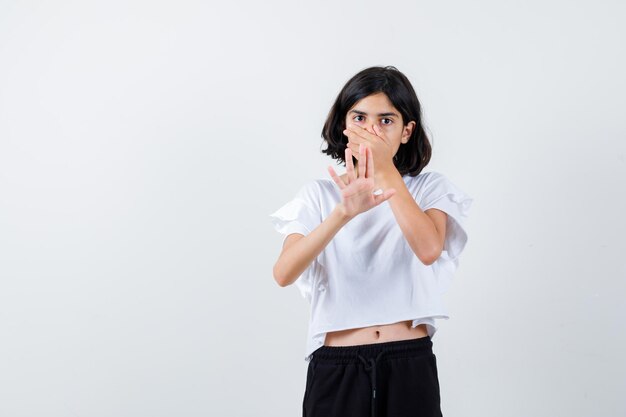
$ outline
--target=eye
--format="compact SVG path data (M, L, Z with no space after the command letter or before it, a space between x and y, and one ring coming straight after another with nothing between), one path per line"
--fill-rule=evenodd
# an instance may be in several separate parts
M362 115L358 115L354 117L353 120L354 120L359 117L364 117ZM360 121L362 120L358 120L356 121Z
M387 120L390 122L388 123L384 123L382 124L389 125L393 123L394 122L390 119L386 118L381 120Z

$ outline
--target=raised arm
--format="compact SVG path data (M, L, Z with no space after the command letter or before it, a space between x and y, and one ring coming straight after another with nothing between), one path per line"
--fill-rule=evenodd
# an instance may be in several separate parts
M358 173L356 172L352 161L352 151L347 147L345 151L347 172L344 179L340 178L331 166L328 167L329 173L341 191L342 200L324 220L306 235L299 233L289 234L285 239L281 253L273 269L273 274L276 281L280 286L292 285L328 244L339 230L355 216L372 208L391 198L397 191L393 188L386 189L382 194L374 192L374 164L371 149L359 147Z

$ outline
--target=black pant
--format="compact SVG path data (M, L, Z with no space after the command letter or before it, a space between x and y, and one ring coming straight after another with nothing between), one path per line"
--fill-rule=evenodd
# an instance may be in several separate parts
M441 417L439 384L436 357L432 350L432 342L429 336L418 338L380 343L346 346L322 346L315 350L308 366L303 404L303 417Z

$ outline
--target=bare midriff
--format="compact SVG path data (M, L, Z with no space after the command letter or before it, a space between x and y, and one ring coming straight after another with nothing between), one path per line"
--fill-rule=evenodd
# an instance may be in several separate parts
M401 340L413 339L428 336L427 329L424 323L420 324L414 328L411 328L412 320L408 320L391 324L383 325L378 325L360 328L347 329L338 331L327 332L324 344L326 346L347 346L364 344L379 343Z

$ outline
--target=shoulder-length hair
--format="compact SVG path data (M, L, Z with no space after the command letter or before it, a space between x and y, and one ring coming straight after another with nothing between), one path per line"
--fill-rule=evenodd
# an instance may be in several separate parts
M393 159L394 164L402 176L406 175L417 176L430 161L432 150L430 142L423 127L420 103L412 86L406 76L393 66L374 66L360 71L350 79L340 91L328 114L322 130L322 137L328 146L322 152L341 162L345 166L345 150L349 139L342 133L346 127L345 118L348 110L358 101L365 97L382 91L389 99L393 105L401 114L403 127L411 121L415 121L415 125L408 142L401 145ZM353 164L357 163L353 155Z

